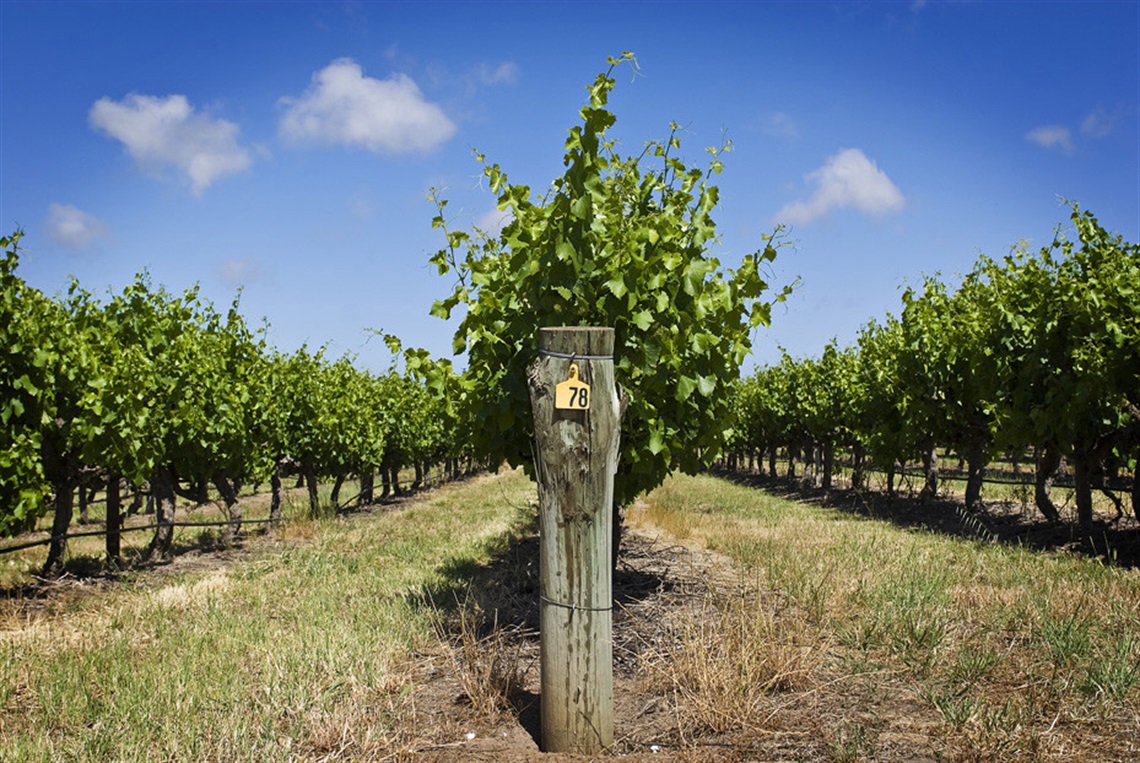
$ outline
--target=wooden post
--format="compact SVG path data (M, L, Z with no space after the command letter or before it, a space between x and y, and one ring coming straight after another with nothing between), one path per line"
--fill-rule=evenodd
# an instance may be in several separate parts
M539 356L527 371L534 422L536 475L538 483L540 540L541 744L543 751L593 754L613 745L612 544L613 481L618 461L621 408L615 384L613 362L614 333L612 328L565 327L540 329ZM571 408L556 407L556 387L574 381L575 394L560 401Z

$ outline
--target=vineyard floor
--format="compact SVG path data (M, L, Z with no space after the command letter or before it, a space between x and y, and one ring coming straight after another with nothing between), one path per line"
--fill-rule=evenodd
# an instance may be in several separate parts
M1140 573L1067 553L1048 553L926 531L922 522L883 522L822 506L797 503L719 478L674 478L631 509L615 586L615 749L605 757L634 761L1131 761L1140 757ZM581 762L588 757L538 751L537 541L533 532L533 488L518 472L482 477L329 523L298 523L275 539L252 537L241 550L183 553L172 563L121 581L71 580L0 600L0 751L12 750L11 760L125 760ZM151 679L138 708L114 696Z
M615 750L620 759L643 761L1131 761L1140 759L1140 640L1118 630L1140 628L1140 574L1074 553L1080 544L1005 504L991 506L984 525L955 513L950 500L934 505L899 499L887 507L822 506L821 493L786 491L788 500L713 478L676 478L632 509L615 582ZM452 633L459 659L482 663L451 671L453 656L433 665L421 685L433 687L421 709L473 738L444 743L421 754L432 763L580 761L585 757L539 753L535 538L523 537L473 578L477 611L497 611L500 635L483 635L480 642ZM521 685L498 713L475 712L457 673L486 675L496 653L522 666ZM1127 517L1113 537L1125 545L1135 523ZM912 573L897 565L911 557L923 557ZM864 542L886 548L867 554L856 548ZM944 576L946 566L976 569ZM830 545L847 546L828 559ZM1093 664L1102 655L1114 666Z
M1044 552L1071 552L1096 556L1112 566L1140 568L1140 523L1132 513L1125 495L1122 514L1100 492L1093 496L1095 531L1091 540L1083 539L1076 517L1075 502L1071 488L1054 487L1052 494L1062 518L1060 523L1050 523L1032 503L1032 485L1020 491L999 486L989 488L994 497L983 495L983 508L971 516L964 508L964 481L941 479L938 497L924 500L917 495L922 480L908 479L893 499L887 497L884 484L874 477L869 491L852 491L846 473L836 477L836 490L818 488L799 478L773 477L745 471L723 471L716 475L730 481L799 503L828 506L850 514L886 521L900 527L949 535L969 540L987 540L1026 547Z

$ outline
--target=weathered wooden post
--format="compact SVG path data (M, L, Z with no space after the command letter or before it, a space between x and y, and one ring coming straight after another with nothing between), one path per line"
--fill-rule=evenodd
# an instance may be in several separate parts
M618 461L621 409L614 377L614 332L612 328L565 327L540 329L539 355L527 371L534 422L536 474L538 483L540 540L541 746L547 752L595 753L613 745L612 544L613 481Z

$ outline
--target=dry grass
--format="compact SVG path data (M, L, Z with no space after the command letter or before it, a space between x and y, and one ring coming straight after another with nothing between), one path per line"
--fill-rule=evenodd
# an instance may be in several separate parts
M532 484L519 472L443 488L393 512L318 520L206 571L176 564L130 584L64 582L39 592L44 598L0 600L0 757L5 761L357 761L408 760L440 736L456 730L435 716L428 723L416 700L423 667L420 657L435 642L429 615L408 593L454 585L464 570L492 555L533 494Z
M440 641L449 647L448 655L462 691L460 700L473 710L476 718L485 723L498 723L515 711L513 701L524 689L534 661L529 654L528 640L533 640L534 634L516 623L500 623L498 609L488 614L469 593L457 605L455 611L449 615L442 610L436 610L432 618L436 634Z
M683 727L690 734L719 733L743 730L755 732L764 728L771 715L774 695L806 689L815 682L824 652L803 617L781 610L778 603L747 590L720 591L711 586L704 595L695 598L689 606L664 614L665 638L642 654L642 669L647 677L648 690L666 694L684 722Z
M1050 554L908 530L819 507L796 504L716 479L672 478L629 517L634 525L662 528L735 559L754 583L750 589L682 625L677 648L662 658L661 676L673 675L694 722L712 731L757 728L799 728L812 723L805 712L830 719L827 728L817 728L831 760L902 759L898 740L918 732L928 741L909 752L955 761L1121 761L1140 759L1140 594L1140 574L1069 554ZM785 707L764 717L762 707ZM698 689L713 701L696 701ZM770 702L774 689L784 696Z
M631 537L615 582L616 753L632 761L1133 761L1140 755L1140 574L1077 557L952 538L779 499L748 488L705 477L673 479L630 511ZM313 761L539 761L532 722L519 718L524 701L533 713L536 694L537 542L520 520L531 515L532 486L518 473L447 489L389 513L290 524L273 544L208 568L177 568L125 582L60 582L45 598L0 600L0 756L11 761Z

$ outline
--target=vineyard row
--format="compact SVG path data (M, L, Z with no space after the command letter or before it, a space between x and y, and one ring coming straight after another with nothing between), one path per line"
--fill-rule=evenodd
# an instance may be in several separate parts
M121 292L101 301L74 282L66 295L50 299L18 277L20 233L0 240L0 424L0 537L29 529L49 511L53 521L44 577L61 573L77 488L98 485L107 494L108 560L116 563L123 516L120 493L144 488L154 498L156 530L146 556L156 560L170 556L176 495L197 501L212 484L225 506L227 542L241 532L242 516L238 494L244 484L271 483L270 520L279 518L283 479L291 473L303 476L313 511L318 510L318 483L332 480L335 492L349 475L361 478L361 500L371 501L377 471L387 494L402 467L413 467L469 459L459 413L446 392L456 379L448 364L433 362L418 350L404 353L405 371L393 367L380 375L357 368L350 357L328 360L323 350L283 353L267 348L263 329L251 330L239 313L237 301L223 314L191 288L178 296L153 286L144 272Z
M1059 230L1051 243L1035 254L1020 249L999 262L983 256L955 290L936 277L927 277L922 288L905 290L901 315L865 325L855 346L841 350L833 340L817 358L795 359L785 354L780 363L762 368L739 384L735 396L738 424L727 450L738 458L765 453L774 461L777 448L789 453L819 454L822 484L830 486L837 448L851 453L853 486L859 489L872 462L887 472L887 492L894 492L895 476L909 463L922 463L925 496L938 494L939 453L951 452L965 463L967 510L977 507L986 467L999 453L1033 454L1035 504L1050 522L1062 521L1048 490L1063 461L1071 468L1078 523L1085 534L1093 528L1093 491L1107 490L1120 512L1122 502L1113 490L1130 481L1132 509L1140 520L1140 481L1136 480L1140 435L1140 247L1105 231L1092 215L1073 206L1071 218L1077 238L1069 241Z

